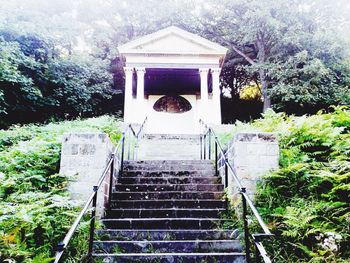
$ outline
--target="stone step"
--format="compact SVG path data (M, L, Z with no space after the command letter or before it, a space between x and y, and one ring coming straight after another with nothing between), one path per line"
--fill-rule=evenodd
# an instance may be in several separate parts
M118 183L123 184L216 184L221 183L221 178L219 177L213 177L215 176L207 177L204 176L200 177L122 177L118 179Z
M147 161L124 161L124 171L133 170L144 170L151 171L149 170L164 171L175 171L196 170L200 170L207 169L212 170L213 168L212 163L206 159L205 161L199 160L182 161L170 160L151 160Z
M114 209L107 211L106 219L107 218L164 218L168 217L175 218L214 218L221 217L219 216L227 210L224 209L172 209L174 208L168 209L130 209Z
M138 191L143 192L147 191L150 192L157 191L155 192L164 191L204 191L208 192L212 191L214 192L219 191L223 191L224 188L223 184L163 184L159 185L155 184L117 184L115 187L116 192L121 191L126 192L124 191L136 192Z
M142 146L146 146L148 147L143 147L148 150L156 149L157 148L153 147L154 145L165 146L178 146L191 147L199 152L199 148L200 142L199 140L187 140L169 139L165 140L147 139L143 139L145 140L141 140L139 144L142 148Z
M190 177L200 177L202 176L207 177L214 176L215 173L213 169L206 169L204 170L170 170L166 171L162 170L157 171L155 170L132 170L124 171L123 175L121 176L126 177L139 177L137 176L144 177L181 177L185 176Z
M223 225L229 223L227 222L234 224L233 220L225 220L217 218L129 218L117 219L114 218L110 219L101 219L104 226L109 229L221 229Z
M101 240L123 240L127 241L148 240L192 240L196 239L203 240L213 240L232 239L231 236L235 236L235 231L225 230L201 229L196 229L166 230L162 229L150 230L139 230L117 229L105 229L101 230L96 230L96 239Z
M173 149L171 150L167 148L167 151L158 147L158 149L153 152L143 151L139 151L138 156L138 158L142 158L144 160L163 160L165 156L169 156L169 159L173 159L174 160L178 159L181 160L186 159L191 160L195 159L195 158L199 160L201 155L197 152L197 148L195 151L190 149L187 149L183 147L178 147L178 149ZM181 155L177 154L177 152L181 152Z
M165 240L151 241L145 240L143 241L95 241L94 244L94 249L93 247L95 253L113 253L117 252L122 253L188 253L221 252L242 252L242 246L239 240Z
M197 134L144 134L144 139L152 140L156 139L157 140L186 140L184 141L191 140L199 140L200 136Z
M234 252L232 253L163 253L129 254L121 254L117 253L113 254L102 254L94 253L92 257L100 259L105 263L132 263L130 262L137 263L196 263L245 263L245 253ZM101 262L100 260L95 262Z
M160 191L158 192L116 192L112 194L112 200L142 200L165 199L222 199L225 193L221 192L208 192L200 191L202 192L176 191Z
M227 204L225 200L202 199L198 200L190 200L186 199L170 200L165 199L163 200L125 200L111 201L111 208L149 208L149 209L153 208L157 209L164 208L203 208L226 208Z
M165 165L169 164L173 165L173 164L177 165L182 164L182 165L191 164L211 164L211 161L209 160L178 160L164 159L162 160L125 160L125 164L145 164L149 165L151 164L155 164L159 165L160 164Z
M162 171L166 172L167 171L214 171L214 167L207 165L187 165L187 167L183 165L181 166L174 166L176 165L170 166L162 166L152 165L148 166L144 165L132 165L128 166L124 166L124 171Z

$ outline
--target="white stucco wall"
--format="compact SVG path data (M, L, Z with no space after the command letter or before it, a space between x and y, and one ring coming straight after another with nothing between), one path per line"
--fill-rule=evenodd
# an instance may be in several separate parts
M158 112L153 109L154 103L164 95L150 95L146 103L146 110L148 118L147 127L146 133L165 134L171 133L180 134L193 134L198 133L199 130L197 118L198 120L198 104L195 95L180 95L184 98L189 101L192 107L190 111L182 113L176 113Z

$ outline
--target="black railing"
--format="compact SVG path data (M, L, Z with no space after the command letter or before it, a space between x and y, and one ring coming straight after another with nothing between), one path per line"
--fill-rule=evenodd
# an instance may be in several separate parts
M129 124L123 133L118 143L110 157L104 170L96 185L93 186L92 192L83 207L76 219L64 238L63 241L58 244L55 256L54 263L59 263L68 246L84 216L91 210L89 234L87 257L88 261L92 258L93 244L94 239L96 215L97 209L98 193L104 183L108 185L108 193L104 193L106 198L104 206L108 209L110 204L109 199L112 196L113 186L116 183L118 178L123 172L124 161L125 157L130 160L136 158L136 151L138 140L142 137L147 118L146 118L139 129L137 134L131 124ZM127 149L125 146L127 140Z
M250 238L251 238L255 247L255 258L256 262L260 262L261 258L266 263L270 263L272 262L265 249L262 243L263 239L271 238L273 235L264 222L249 196L246 192L246 188L242 184L231 164L228 159L228 151L225 151L217 137L213 129L200 120L201 133L200 136L200 155L201 159L205 159L212 160L212 138L214 138L215 175L219 176L221 170L223 170L223 179L225 188L228 188L229 176L230 174L232 176L234 184L238 188L242 198L242 214L244 235L246 259L248 263L252 262L250 247ZM248 220L248 207L249 207L263 232L264 233L255 233L250 235Z

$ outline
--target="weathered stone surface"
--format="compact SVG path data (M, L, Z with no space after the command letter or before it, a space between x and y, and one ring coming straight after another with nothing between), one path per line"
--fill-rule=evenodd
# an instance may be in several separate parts
M236 174L241 181L243 187L246 187L248 194L252 196L255 192L256 187L256 183L260 180L261 176L265 174L269 171L278 168L279 153L279 149L277 135L273 133L237 133L230 143L228 149L228 158L234 169ZM237 184L229 177L229 193L232 195L238 192Z
M156 191L223 191L224 187L223 184L172 184L162 185L152 184L146 185L148 184L119 184L115 186L116 191L149 191L147 192Z
M216 262L225 263L246 263L245 256L243 253L236 252L228 253L211 253L205 252L207 253L161 253L127 254L117 254L119 253L111 254L93 254L94 258L104 259L103 260L104 263L131 263L129 262L138 263L160 263L158 262L167 263L196 263L200 262L211 263L218 263Z
M200 229L184 230L186 229L176 230L161 229L153 230L122 230L105 229L99 230L96 233L98 240L136 240L220 240L231 239L232 231L228 230L204 229L206 230Z
M119 179L120 183L125 184L216 184L220 183L219 178L215 177L206 177L202 176L198 177L178 177L174 176L176 177L123 177Z
M154 209L146 209L142 208L138 209L126 208L121 209L113 209L107 212L107 217L118 218L163 218L170 217L175 218L179 217L186 218L219 218L221 214L227 211L223 208L201 208L203 209L197 208L180 208L176 209L172 208Z
M157 192L119 192L113 193L112 198L118 199L135 200L159 199L219 199L219 200L223 198L223 193L221 192L206 192L202 191L198 192L180 191L161 191Z
M92 192L92 188L98 181L114 148L107 135L103 133L70 133L64 135L62 145L60 169L60 173L69 176L73 176L74 180L70 183L68 188L71 193L73 199L84 203ZM99 196L99 211L103 210L104 198L104 186L102 186L98 196Z
M175 199L173 200L166 199L162 200L111 200L111 208L150 208L156 209L173 208L175 209L180 208L211 208L215 209L220 208L226 208L227 204L225 200L200 199L200 200Z
M103 219L102 221L105 226L109 229L221 229L224 223L230 221L216 218L128 218L116 219Z
M140 241L105 241L95 242L94 250L98 253L110 253L116 250L116 247L123 250L124 253L148 253L151 251L157 251L157 253L170 253L172 252L181 253L200 252L198 253L213 252L239 252L242 250L242 246L238 240L216 240L212 241L208 240L199 240L196 242L185 240L175 240L155 241L144 240Z

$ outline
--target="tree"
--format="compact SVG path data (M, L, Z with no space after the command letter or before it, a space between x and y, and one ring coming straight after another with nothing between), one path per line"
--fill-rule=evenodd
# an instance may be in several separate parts
M26 111L27 110L32 111L35 107L37 102L41 96L41 92L34 84L32 79L25 74L23 74L23 71L32 71L38 68L38 63L32 58L25 55L20 48L18 43L14 42L7 42L0 38L0 115L8 114L12 110L18 110L21 108Z
M341 86L339 94L349 91L345 84L340 82L332 83L331 78L327 79L323 78L324 85L307 86L313 76L307 73L310 69L311 64L317 64L316 60L323 63L325 68L329 69L334 66L339 69L341 67L339 62L344 60L344 50L334 49L335 46L341 46L341 42L336 36L340 25L348 25L343 16L339 16L336 22L329 23L330 19L335 14L327 10L328 5L319 5L320 1L282 0L277 1L271 0L253 0L249 1L237 0L235 1L223 1L217 12L213 12L216 1L211 1L208 6L203 8L203 14L200 19L206 30L206 34L226 45L243 58L250 67L246 67L254 74L258 74L264 101L264 111L271 106L271 97L281 101L277 91L282 88L281 83L287 83L291 91L298 93L298 87L293 85L296 76L288 75L288 71L295 67L304 72L303 87L311 89L316 87L327 93L327 85L334 87L334 85ZM306 52L310 55L307 63L295 65L290 63L292 57L299 57ZM337 71L338 78L346 78L347 70L341 72ZM330 103L340 103L337 95ZM280 74L276 75L277 70L280 69ZM328 37L333 35L333 39ZM321 47L320 43L325 43Z
M108 70L110 65L88 55L81 54L77 56L72 55L64 56L52 53L51 45L35 35L25 36L16 34L10 31L0 31L0 105L1 127L14 122L44 121L52 117L57 118L70 118L78 116L91 116L105 113L106 109L110 110L109 102L116 93L112 88L112 76Z

